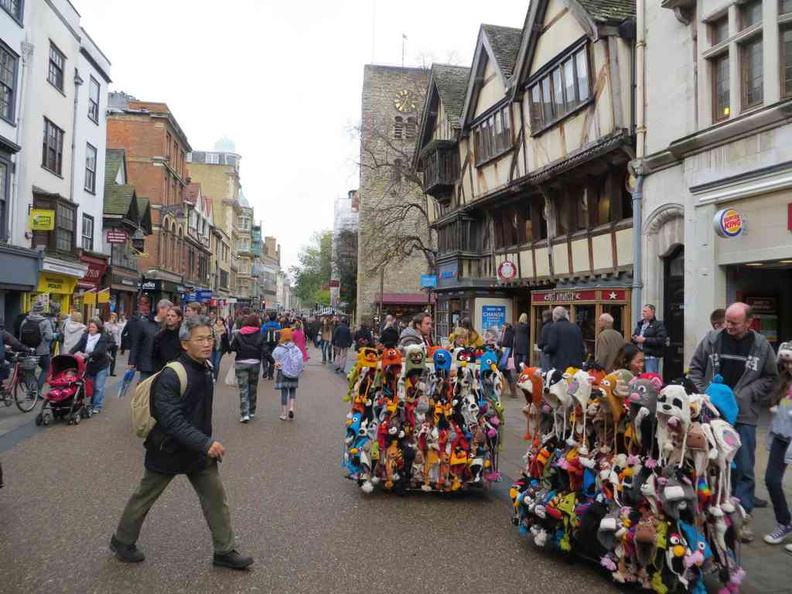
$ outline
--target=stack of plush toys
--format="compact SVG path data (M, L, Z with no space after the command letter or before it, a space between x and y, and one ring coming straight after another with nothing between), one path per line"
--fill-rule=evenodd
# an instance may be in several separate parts
M704 580L719 580L721 594L737 592L744 575L734 552L745 512L731 495L730 468L741 441L733 427L737 414L737 403L731 390L718 375L703 395L683 383L664 386L660 377L654 374L633 375L625 369L606 375L602 371L571 369L546 371L523 367L518 383L529 404L524 408L529 445L523 477L513 484L514 523L540 547L549 546L599 562L620 583L630 582L661 594L674 591L707 592Z
M453 352L442 348L429 348L416 345L407 347L403 352L395 348L384 349L362 348L349 378L349 389L345 400L351 403L351 410L347 417L343 466L365 492L371 492L376 485L399 492L411 490L453 492L475 487L485 487L499 479L497 464L502 432L503 412L501 401L503 378L497 366L499 356L492 350L457 349Z

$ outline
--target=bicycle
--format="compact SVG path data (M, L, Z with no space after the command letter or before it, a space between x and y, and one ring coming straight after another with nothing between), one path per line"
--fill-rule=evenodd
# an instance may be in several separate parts
M17 407L23 412L31 412L35 407L40 395L40 391L35 373L39 360L39 356L7 351L13 366L10 379L7 383L0 383L0 399L8 408L15 402Z

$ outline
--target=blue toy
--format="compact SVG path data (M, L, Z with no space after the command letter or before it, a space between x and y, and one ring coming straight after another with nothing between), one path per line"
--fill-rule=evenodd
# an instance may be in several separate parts
M719 411L723 419L733 426L736 422L738 413L738 405L733 390L727 385L723 383L723 377L720 375L715 375L711 383L707 388L705 393L709 396L710 401Z

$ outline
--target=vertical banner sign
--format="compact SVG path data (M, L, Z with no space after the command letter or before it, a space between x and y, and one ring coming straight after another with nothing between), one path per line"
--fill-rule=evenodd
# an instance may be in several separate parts
M482 332L494 327L501 328L506 320L506 306L504 305L495 306L489 305L484 305L482 308L482 324L481 328Z
M99 291L97 295L97 303L101 304L110 303L110 288L106 288Z

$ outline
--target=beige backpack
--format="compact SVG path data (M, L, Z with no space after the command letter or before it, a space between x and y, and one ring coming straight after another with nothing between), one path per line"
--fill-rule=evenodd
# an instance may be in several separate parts
M183 364L178 362L170 362L162 370L136 385L131 402L133 427L136 435L141 439L145 439L156 424L156 421L151 414L151 391L154 382L166 368L170 368L177 374L180 385L180 394L183 398L187 387L187 375L186 370Z

